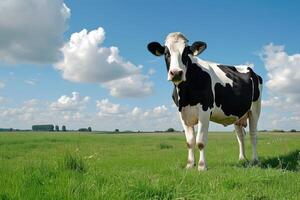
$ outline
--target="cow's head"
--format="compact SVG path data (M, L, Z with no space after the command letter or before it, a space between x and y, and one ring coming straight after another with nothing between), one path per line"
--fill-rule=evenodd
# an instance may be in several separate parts
M188 45L188 41L183 34L178 32L174 32L169 34L166 38L164 46L157 42L153 42L149 43L147 47L150 52L156 56L160 56L164 55L168 72L168 80L173 82L176 85L186 80L186 73L189 59L189 55L197 56L205 50L207 46L204 42L200 41L194 42L191 47Z

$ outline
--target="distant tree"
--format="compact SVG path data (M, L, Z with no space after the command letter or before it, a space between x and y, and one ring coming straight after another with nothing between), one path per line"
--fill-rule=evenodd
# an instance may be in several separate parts
M66 126L64 124L61 129L62 129L63 132L66 132Z
M115 129L115 132L119 132L119 129Z
M32 128L33 131L54 131L54 125L50 124L45 124L47 125L33 125Z
M92 132L92 128L90 127L88 127L88 131L91 132Z
M173 128L169 128L165 131L168 132L175 132L175 129Z
M57 124L55 127L55 131L59 132L57 131L59 131L59 126Z
M296 129L291 129L290 132L297 132Z

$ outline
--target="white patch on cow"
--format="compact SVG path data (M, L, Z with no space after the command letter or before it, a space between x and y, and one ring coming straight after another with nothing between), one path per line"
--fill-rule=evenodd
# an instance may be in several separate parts
M201 105L200 104L200 103L194 106L190 106L190 105L183 107L182 106L181 114L181 118L185 124L185 125L189 126L193 126L197 124L198 123L199 109Z
M191 56L190 57L191 61L196 64L209 74L212 80L212 88L214 92L214 85L217 83L219 83L223 85L224 86L226 86L226 84L231 84L229 85L233 86L233 80L232 80L226 76L226 75L217 65L219 64L213 62L205 61L197 57Z
M230 125L234 123L238 120L238 117L236 116L231 115L229 116L225 115L225 114L221 108L216 106L214 103L214 109L213 107L212 113L210 119L212 121L223 125L226 126Z
M236 65L238 66L234 66L237 70L239 73L248 73L249 71L248 67L250 66L244 65Z
M178 101L179 104L180 99L180 95L179 94L180 90L177 86L176 88Z

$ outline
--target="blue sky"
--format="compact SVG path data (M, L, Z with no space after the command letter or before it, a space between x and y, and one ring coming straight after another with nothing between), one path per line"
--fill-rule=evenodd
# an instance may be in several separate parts
M0 127L30 128L32 124L45 123L65 124L74 129L83 126L91 126L101 130L111 130L115 128L137 130L156 130L174 127L181 129L177 114L171 99L172 85L166 79L166 70L163 59L154 57L145 49L149 41L163 42L168 33L176 31L184 33L190 41L202 40L208 44L207 50L199 56L203 59L228 64L253 64L255 71L263 77L266 84L263 96L263 110L259 129L300 129L299 101L300 92L295 85L300 84L300 76L296 66L300 66L299 56L300 32L300 3L295 1L184 1L180 0L170 1L111 1L31 0L26 4L14 0L0 2L0 90ZM77 56L85 50L79 49L73 54L67 46L63 52L61 46L68 45L72 34L78 33L84 29L88 31L81 36L87 40L89 31L98 30L96 34L101 35L105 31L105 37L99 39L98 44L90 44L83 60L76 62ZM99 60L93 60L93 50L103 48L112 53L112 46L117 48L115 69L126 71L122 73L111 68L105 75L109 80L97 78L106 67L101 65L101 58L106 58L104 54L99 56ZM128 83L131 79L141 85L136 88ZM224 127L213 124L211 130L222 130ZM124 93L123 90L132 90L132 93ZM94 76L82 76L85 72Z

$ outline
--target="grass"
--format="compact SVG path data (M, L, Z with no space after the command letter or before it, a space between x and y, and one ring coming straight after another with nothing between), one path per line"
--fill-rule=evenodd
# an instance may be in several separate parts
M64 158L63 167L66 169L72 170L81 173L85 173L87 171L85 163L83 159L80 155L69 153L71 152L67 152Z
M187 158L187 153L184 135L180 134L118 134L58 133L0 133L0 200L21 199L128 199L262 199L300 199L300 135L289 133L272 133L259 135L258 150L261 161L258 165L254 166L247 162L243 163L238 163L238 146L234 133L209 133L207 152L208 171L198 173L196 169L184 170ZM249 159L251 154L251 146L247 135L246 153Z

